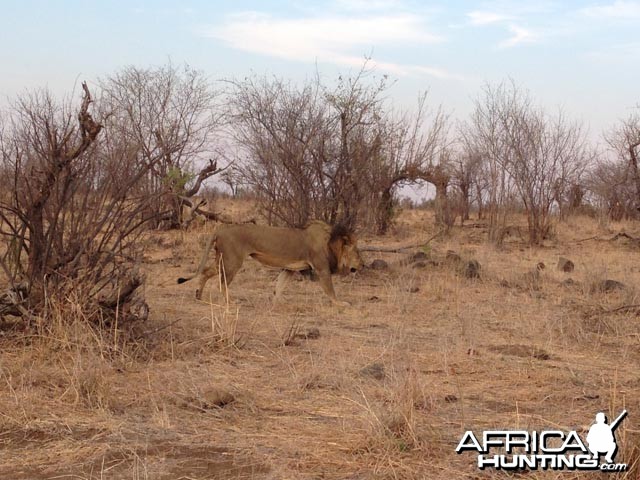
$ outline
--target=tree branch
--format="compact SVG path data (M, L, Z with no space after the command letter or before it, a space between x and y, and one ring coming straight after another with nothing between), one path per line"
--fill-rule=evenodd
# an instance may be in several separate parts
M184 192L184 197L191 197L197 194L203 182L210 177L218 173L223 170L217 168L217 162L209 158L209 164L201 170L197 177L196 182L188 191Z

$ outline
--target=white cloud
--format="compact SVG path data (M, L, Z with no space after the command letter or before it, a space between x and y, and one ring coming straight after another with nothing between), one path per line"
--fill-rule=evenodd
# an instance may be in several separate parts
M510 24L508 28L512 35L511 37L504 41L498 45L503 48L513 47L521 44L528 43L533 43L539 40L539 35L530 30L520 26L514 24Z
M235 48L294 59L309 59L301 56L322 54L326 51L338 51L359 46L369 49L379 44L400 43L412 43L431 44L443 41L442 37L426 32L421 26L418 18L407 14L361 18L333 17L289 19L277 19L265 14L250 12L230 16L226 24L210 31L208 36L220 39Z
M503 14L494 12L482 11L473 11L466 14L472 25L480 26L504 22L504 21L511 20L513 17Z
M515 23L522 16L509 14L499 13L495 11L484 11L476 10L466 14L469 20L469 24L473 26L496 26L501 29L506 28L510 35L509 37L498 44L498 48L508 48L529 43L533 43L541 39L541 34L530 29L521 26Z
M284 19L257 12L248 12L229 16L223 24L209 29L203 35L222 41L234 49L297 61L310 62L318 60L343 65L362 65L365 54L369 54L376 46L429 45L443 42L444 38L427 30L421 17L414 14L399 13L395 14L353 17L333 16ZM444 70L423 66L381 62L370 62L381 69L400 75L419 73L444 78L457 78Z
M631 19L640 19L640 2L634 1L616 0L615 2L608 4L588 7L581 10L584 15L597 18Z
M352 11L376 11L385 10L390 11L402 8L403 4L400 0L335 0L335 5L340 9Z

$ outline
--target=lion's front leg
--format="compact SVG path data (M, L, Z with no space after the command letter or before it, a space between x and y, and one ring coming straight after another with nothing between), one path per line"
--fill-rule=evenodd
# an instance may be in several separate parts
M329 271L317 271L317 272L321 286L326 295L330 298L332 303L339 306L350 306L349 302L338 300L336 296L332 282L331 275Z

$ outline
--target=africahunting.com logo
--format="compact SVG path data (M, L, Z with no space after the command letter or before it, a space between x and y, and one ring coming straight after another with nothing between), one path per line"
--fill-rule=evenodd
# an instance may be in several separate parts
M543 431L503 430L483 431L479 437L472 431L465 431L456 449L457 454L467 452L477 452L477 464L480 469L522 470L526 469L537 470L595 470L611 472L627 471L627 463L613 463L618 448L614 432L628 413L624 409L613 422L608 424L604 412L597 413L586 437L586 444L576 431L547 430ZM605 463L600 463L600 456L604 456Z

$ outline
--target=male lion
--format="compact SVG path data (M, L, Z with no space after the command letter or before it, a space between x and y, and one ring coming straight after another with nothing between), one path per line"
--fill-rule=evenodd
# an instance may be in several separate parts
M275 298L279 298L287 281L296 271L305 272L313 271L317 276L324 291L334 304L345 305L349 303L337 301L330 274L354 272L363 267L363 262L358 251L356 236L340 225L332 227L321 221L314 221L302 229L265 226L248 224L220 226L208 240L197 272L191 276L176 280L180 284L199 276L199 286L196 292L196 298L200 300L205 285L209 278L217 274L225 299L227 295L227 288L242 265L243 261L249 256L267 266L282 269L276 283ZM216 252L213 263L206 265L212 246Z

